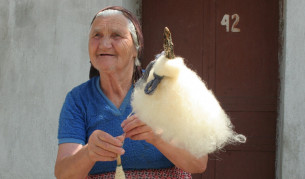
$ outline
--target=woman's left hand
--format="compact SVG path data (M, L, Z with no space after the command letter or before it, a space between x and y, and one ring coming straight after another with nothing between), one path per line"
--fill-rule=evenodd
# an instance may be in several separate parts
M138 118L136 115L132 115L122 122L121 127L122 125L123 130L126 134L126 136L124 137L128 138L128 137L133 140L144 140L149 143L153 144L159 140L160 140L160 136L155 133L152 129L151 127L150 127L140 120Z
M193 173L201 173L205 171L207 164L208 156L206 155L200 158L197 158L191 154L187 151L161 139L161 136L155 133L152 128L147 125L143 122L135 115L132 116L123 121L121 125L126 135L125 137L129 137L133 140L144 140L149 143L153 145L166 157L176 166L188 172Z

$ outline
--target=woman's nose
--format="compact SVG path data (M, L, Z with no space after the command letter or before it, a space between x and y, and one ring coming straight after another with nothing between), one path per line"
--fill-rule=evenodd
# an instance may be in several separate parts
M111 40L111 39L107 37L103 37L103 39L102 37L99 44L99 48L102 49L107 49L112 47Z

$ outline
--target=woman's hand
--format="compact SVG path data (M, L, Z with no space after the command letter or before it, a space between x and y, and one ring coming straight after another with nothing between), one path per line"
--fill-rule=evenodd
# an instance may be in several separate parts
M150 127L140 120L138 118L136 115L132 115L122 122L121 127L122 125L123 130L126 134L126 136L124 137L128 138L128 137L133 140L144 140L149 143L153 144L159 141L160 140L160 136L155 133L152 129L151 127Z
M149 143L153 145L166 157L176 166L188 172L193 173L201 173L205 171L207 164L208 157L207 155L200 158L197 158L187 151L161 139L161 136L157 134L148 126L145 123L138 119L136 115L133 115L122 122L121 126L126 134L126 136L134 140L144 140Z
M116 160L118 155L123 155L126 151L122 148L125 137L124 135L118 136L119 137L114 137L107 133L103 131L99 130L95 130L91 135L89 138L87 146L88 155L90 160L95 162L98 161L112 161Z

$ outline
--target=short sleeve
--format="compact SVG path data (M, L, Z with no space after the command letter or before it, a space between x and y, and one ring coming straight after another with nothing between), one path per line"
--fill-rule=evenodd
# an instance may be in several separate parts
M59 119L58 136L58 144L67 143L76 143L80 144L85 145L86 137L85 116L83 110L82 104L81 103L80 96L76 95L73 96L73 92L69 92L67 95L61 111Z

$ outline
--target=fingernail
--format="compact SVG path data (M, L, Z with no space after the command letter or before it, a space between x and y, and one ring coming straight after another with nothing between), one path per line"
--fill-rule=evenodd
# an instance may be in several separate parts
M121 151L121 155L122 155L126 152L125 151L123 148Z

